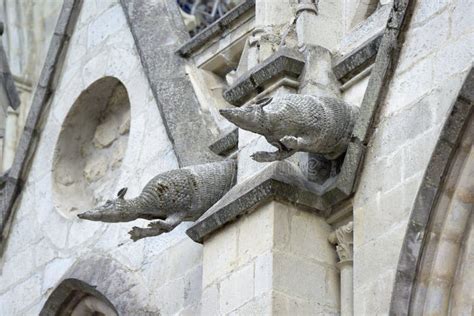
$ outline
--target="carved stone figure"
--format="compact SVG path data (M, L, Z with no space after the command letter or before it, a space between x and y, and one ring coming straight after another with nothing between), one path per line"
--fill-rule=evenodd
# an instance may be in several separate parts
M147 228L134 227L129 233L134 241L145 237L156 236L165 232L169 232L183 221L188 220L193 221L197 219L216 202L235 184L237 163L233 159L224 161L187 167L162 173L156 176L148 182L138 197L128 200L124 198L127 188L119 190L116 200L108 200L104 205L77 215L82 219L106 222L123 222L132 221L139 218L150 220L157 220L150 223Z
M265 136L268 142L279 149L275 152L257 152L251 157L260 162L266 162L284 159L299 151L322 154L328 159L335 159L344 152L350 139L354 124L358 113L358 109L337 98L322 96L288 94L285 95L262 99L253 104L238 108L220 110L221 115L239 127Z

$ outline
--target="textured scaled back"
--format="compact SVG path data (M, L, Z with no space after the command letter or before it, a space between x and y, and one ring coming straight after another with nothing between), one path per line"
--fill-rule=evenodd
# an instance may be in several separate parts
M188 170L191 172L192 182L190 187L194 191L189 193L192 196L193 210L206 210L214 204L235 184L236 178L236 160L227 160L222 162L211 163L184 168L183 170Z
M169 210L190 210L193 203L193 196L188 192L192 192L193 180L192 182L193 175L190 170L182 169L178 169L162 173L153 178L144 188L140 196L140 202L144 205L143 209L152 208L152 207Z

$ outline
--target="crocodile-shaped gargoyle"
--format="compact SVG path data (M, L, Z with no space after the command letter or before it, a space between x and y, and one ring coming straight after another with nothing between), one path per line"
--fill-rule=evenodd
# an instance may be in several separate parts
M104 205L77 215L82 219L106 222L126 222L138 219L157 220L150 223L147 228L134 227L129 233L134 241L147 237L159 235L172 230L183 221L195 221L214 204L235 184L237 164L235 160L226 160L224 161L192 166L161 173L149 181L138 197L129 200L123 199L128 188L124 188L119 191L116 200L108 200Z
M315 153L324 155L328 159L334 159L341 155L346 150L359 109L350 105L340 99L331 97L293 94L285 95L262 99L253 104L247 105L239 108L225 109L220 110L221 115L239 127L246 130L263 135L269 143L278 148L277 152L257 152L252 155L253 159L260 162L266 162L286 159L298 151Z

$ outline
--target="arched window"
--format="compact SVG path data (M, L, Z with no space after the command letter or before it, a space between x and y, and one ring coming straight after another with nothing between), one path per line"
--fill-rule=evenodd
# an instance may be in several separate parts
M55 289L49 297L40 313L40 316L118 316L118 314L114 307L109 300L94 288L86 283L76 279L66 279Z
M127 148L130 125L130 100L126 89L122 82L113 77L104 77L94 82L82 92L71 107L62 123L61 131L55 147L52 170L53 174L53 195L56 208L66 217L70 217L81 211L91 208L107 196L111 191L115 191L115 184L121 173L121 164Z

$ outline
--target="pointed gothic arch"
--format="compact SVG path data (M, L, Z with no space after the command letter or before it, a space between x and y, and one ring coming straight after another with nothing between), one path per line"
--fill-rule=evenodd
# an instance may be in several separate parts
M40 313L40 316L118 316L118 314L111 302L102 294L92 286L80 280L70 278L61 282L51 294L47 300Z
M445 124L424 176L413 207L401 251L392 295L390 311L390 315L415 315L428 314L453 315L470 314L474 297L473 291L465 288L471 286L474 275L472 271L472 259L474 255L474 237L472 228L474 203L474 70L471 69Z

